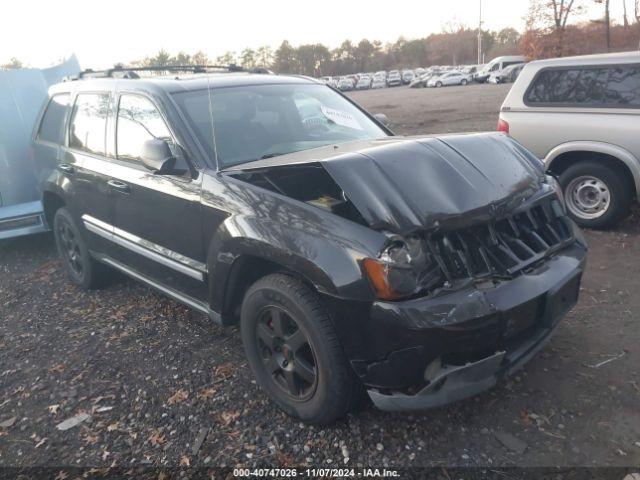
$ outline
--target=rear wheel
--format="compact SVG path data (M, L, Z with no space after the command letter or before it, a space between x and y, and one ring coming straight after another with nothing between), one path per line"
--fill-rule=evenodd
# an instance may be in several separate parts
M57 210L54 217L54 235L59 255L66 267L68 273L72 281L76 284L86 289L91 289L96 288L104 284L109 274L108 268L99 263L91 257L83 237L72 216L66 208L62 207Z
M277 405L288 414L309 423L328 423L344 415L357 404L362 395L363 389L348 363L326 311L315 293L295 278L281 274L273 274L258 280L245 295L241 312L241 334L248 361L258 383Z
M559 181L562 187L568 212L578 225L589 228L605 228L613 226L627 214L632 197L632 193L629 184L620 172L600 163L593 161L584 161L572 165L560 175Z
M463 86L467 85L468 81L466 79L462 79L460 83Z
M436 82L436 87L442 87L442 85L443 85L441 81L437 81L439 82Z

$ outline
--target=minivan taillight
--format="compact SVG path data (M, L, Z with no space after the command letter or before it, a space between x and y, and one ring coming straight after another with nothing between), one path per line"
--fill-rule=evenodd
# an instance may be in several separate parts
M497 127L497 131L507 133L505 134L509 134L509 123L504 120L500 118L498 121Z

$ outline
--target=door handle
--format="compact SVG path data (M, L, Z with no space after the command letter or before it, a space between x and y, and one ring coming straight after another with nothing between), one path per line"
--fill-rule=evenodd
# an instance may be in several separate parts
M69 164L66 163L62 163L58 165L58 169L63 172L69 174L75 173L74 172L75 170L73 166Z
M122 193L130 193L130 189L129 185L123 182L121 182L117 180L110 180L106 183L114 189Z

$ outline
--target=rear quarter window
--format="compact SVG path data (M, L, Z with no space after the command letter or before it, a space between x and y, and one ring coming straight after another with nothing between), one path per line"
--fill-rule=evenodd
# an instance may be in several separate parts
M38 131L37 138L41 141L59 144L63 144L65 118L70 95L65 93L52 96L45 110Z
M542 70L537 74L525 95L525 104L532 106L556 106L626 108L640 108L640 65L620 65L616 66L604 66L561 68Z

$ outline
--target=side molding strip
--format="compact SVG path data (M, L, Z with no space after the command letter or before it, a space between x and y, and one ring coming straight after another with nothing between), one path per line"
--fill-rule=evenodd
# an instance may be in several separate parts
M96 255L98 259L102 262L119 270L133 278L142 282L158 290L168 296L184 304L208 315L211 313L207 306L190 297L181 294L172 289L151 280L147 277L138 273L126 266L104 255Z
M123 230L117 228L91 216L83 214L82 219L87 230L92 232L123 247L197 280L204 281L204 275L207 271L206 265L156 244L143 239Z

